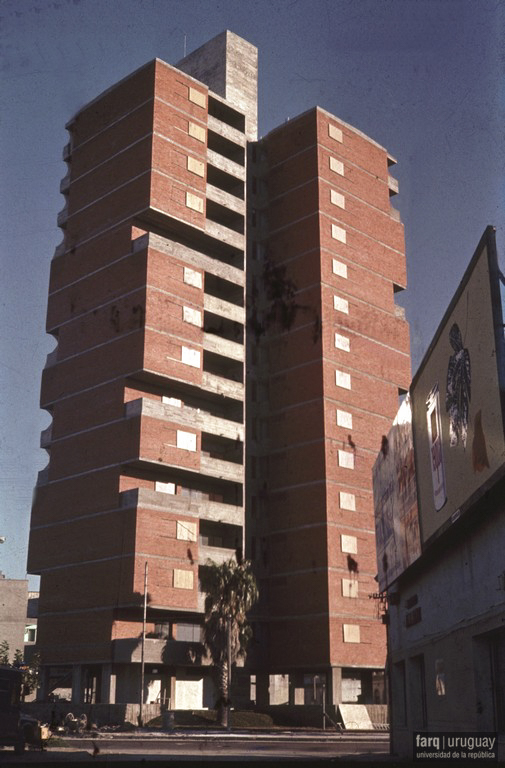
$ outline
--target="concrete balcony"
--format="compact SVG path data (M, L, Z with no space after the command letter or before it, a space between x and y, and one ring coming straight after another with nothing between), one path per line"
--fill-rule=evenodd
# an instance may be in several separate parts
M218 522L240 526L244 526L244 512L242 507L217 502L202 500L196 502L187 497L164 493L144 488L139 488L121 492L120 497L120 507L125 508L140 507L161 510L214 522Z
M399 184L397 180L398 179L396 179L390 175L388 175L388 186L391 195L398 194L399 190Z
M60 193L65 195L68 191L70 186L70 170L66 175L60 182Z
M238 382L204 371L202 375L202 384L203 388L210 392L241 401L244 399L244 385L242 382Z
M221 564L235 557L236 550L228 548L218 547L199 544L198 553L199 551L198 561L199 565L205 565L209 559L217 564Z
M146 637L144 645L144 662L152 664L165 664L177 666L197 666L211 664L206 655L205 649L202 643L176 641L170 638L154 638ZM141 637L116 639L112 641L112 658L115 663L141 663L142 644Z
M40 437L40 448L46 448L50 445L52 438L52 423L47 428L42 431Z
M204 294L204 310L238 323L245 324L246 317L245 314L245 308L236 305L227 301L220 299L209 294Z
M394 309L394 313L395 317L405 321L406 318L406 313L405 308L397 305L395 305Z
M189 266L193 266L215 276L223 279L242 287L245 285L245 275L242 270L222 262L193 249L188 247L181 243L175 243L159 235L149 233L148 240L148 245L163 253L170 255L182 261Z
M212 150L207 150L207 160L209 164L241 181L245 182L246 178L246 171L244 166L242 166Z
M140 415L176 423L177 425L186 426L210 434L244 442L244 428L243 424L212 415L204 411L184 406L179 407L146 398L140 398L125 404L125 414L127 418Z
M58 213L57 218L57 226L63 229L66 227L68 219L68 207L66 206Z
M244 133L223 122L217 118L209 114L208 119L208 129L236 144L245 147L246 145L246 138Z
M238 250L244 250L245 239L243 234L241 234L223 225L207 219L205 223L205 230L206 234Z
M37 479L37 486L47 485L49 478L49 468L47 465L46 467L38 472Z
M62 153L62 157L63 161L67 162L70 160L71 156L71 145L69 141L64 147Z
M390 209L390 214L391 218L398 222L401 222L401 218L400 211L391 206Z
M227 358L243 362L245 358L245 349L243 345L223 338L214 334L204 333L203 336L203 350L220 355Z
M53 366L57 361L58 351L58 347L57 347L49 353L46 357L46 361L45 366L47 368Z
M238 198L233 195L210 184L207 184L206 195L208 199L240 215L245 216L245 201Z
M200 472L211 477L232 482L243 483L244 479L244 468L242 464L236 464L236 463L201 455L200 458Z

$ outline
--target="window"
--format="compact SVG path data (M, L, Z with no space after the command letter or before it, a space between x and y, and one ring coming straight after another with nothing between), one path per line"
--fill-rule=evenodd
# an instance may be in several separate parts
M187 160L187 170L203 178L205 174L205 166L203 162L192 157L188 155Z
M350 342L349 338L342 335L338 333L335 333L335 347L343 351L350 352Z
M332 269L333 273L343 278L347 279L347 265L336 259L332 259Z
M330 170L338 174L343 176L344 174L344 166L342 162L333 157L329 157L329 164Z
M346 643L361 643L360 634L360 625L343 624L343 641Z
M177 641L190 642L202 642L202 626L198 624L179 622L176 627L176 637Z
M200 351L192 349L182 346L181 355L181 360L183 363L193 367L200 368Z
M357 554L357 538L354 536L341 534L341 552L346 553Z
M349 390L351 389L351 379L350 374L336 369L335 375L336 373L336 386Z
M349 451L338 450L338 462L339 466L345 468L350 469L354 469L354 453Z
M352 419L352 414L343 410L337 409L336 418L337 426L343 427L348 429L352 429L353 424Z
M174 569L173 574L173 584L174 588L183 589L188 589L192 590L194 583L194 576L193 571L187 570L178 569Z
M189 87L189 91L188 96L189 100L199 106L205 108L206 104L206 98L205 94L195 88Z
M355 495L350 493L341 491L339 494L340 500L340 508L351 511L355 511L356 509Z
M331 234L332 238L337 240L345 244L346 242L346 230L335 224L331 224Z
M330 137L331 138L339 142L343 142L343 137L342 130L336 127L335 125L329 124L328 127L328 133Z
M177 430L176 441L177 448L190 451L197 451L197 434L179 430Z
M349 312L349 306L348 301L340 297L335 295L334 298L334 309L343 313L348 314Z
M155 484L155 491L158 492L168 494L175 495L175 483L168 482L164 482L156 481Z
M197 524L194 522L181 521L177 520L177 531L176 536L178 540L192 541L196 543L197 537Z
M358 582L356 579L352 579L342 578L342 596L349 598L358 598Z
M186 207L187 207L200 213L203 213L204 209L204 202L202 198L190 192L186 192Z
M340 193L333 189L330 189L330 202L335 205L345 210L345 199L344 195Z
M205 142L206 137L206 133L205 128L197 124L190 121L189 123L188 130L189 135L194 138L201 142Z
M184 283L191 285L200 289L203 287L202 273L187 267L184 267L183 273L183 277Z
M202 315L200 311L191 307L183 306L183 321L201 328L202 322Z

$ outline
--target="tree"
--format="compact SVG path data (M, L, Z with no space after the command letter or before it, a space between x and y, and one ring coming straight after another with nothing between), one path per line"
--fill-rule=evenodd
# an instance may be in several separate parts
M227 726L229 716L231 667L229 670L228 655L230 656L230 667L240 658L245 658L247 646L252 634L246 614L258 599L258 591L256 581L248 561L238 562L233 558L220 564L208 561L204 588L207 594L205 604L204 643L209 653L216 671L220 698L218 702L218 720L221 725Z
M9 645L7 641L3 640L0 644L0 664L7 665L9 664Z

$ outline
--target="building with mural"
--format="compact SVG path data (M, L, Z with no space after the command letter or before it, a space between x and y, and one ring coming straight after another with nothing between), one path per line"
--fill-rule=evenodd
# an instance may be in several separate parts
M501 289L502 278L498 265L493 228L487 228L410 387L410 401L404 405L410 414L404 421L413 424L406 456L413 451L415 470L411 461L389 462L380 454L375 465L374 487L377 529L386 532L377 538L380 585L388 600L389 667L392 693L392 752L411 757L415 732L505 732L505 595L503 494L505 487L504 390L505 354ZM399 500L391 515L383 490L390 485ZM403 500L404 471L411 473L416 500L409 491Z

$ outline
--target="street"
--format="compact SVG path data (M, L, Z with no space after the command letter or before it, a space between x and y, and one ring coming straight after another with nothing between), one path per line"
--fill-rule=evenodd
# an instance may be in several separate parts
M198 762L263 761L274 764L285 761L307 762L326 761L352 756L353 760L384 760L389 753L389 734L380 733L339 735L332 732L284 732L249 734L243 732L231 733L199 732L164 734L145 734L102 736L95 738L65 738L65 746L48 746L45 751L30 749L22 756L15 756L12 750L0 750L0 766L21 765L39 763L51 764L63 762L86 763L92 761L97 763L121 761L131 763L157 762L161 765L171 761ZM93 756L95 744L99 751Z

